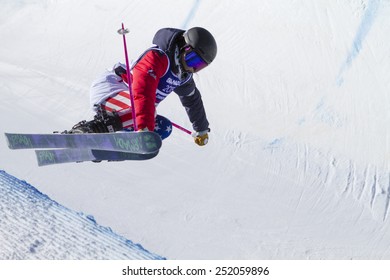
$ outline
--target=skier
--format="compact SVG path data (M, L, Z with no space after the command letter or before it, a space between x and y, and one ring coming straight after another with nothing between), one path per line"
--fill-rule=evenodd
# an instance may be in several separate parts
M210 32L200 27L195 27L186 31L181 29L169 28L160 29L155 35L153 41L153 46L148 49L131 65L132 83L136 121L139 131L155 131L164 139L170 135L172 128L171 122L166 118L156 114L156 107L162 101L173 91L178 94L180 100L186 111L194 130L193 136L196 144L202 146L207 144L208 140L209 125L200 93L194 82L193 75L210 64L216 56L217 50L216 41ZM126 129L133 129L132 111L130 105L126 65L118 63L112 69L105 72L92 83L90 94L91 105L97 113L92 121L82 121L77 124L69 131L64 133L100 133L111 132Z

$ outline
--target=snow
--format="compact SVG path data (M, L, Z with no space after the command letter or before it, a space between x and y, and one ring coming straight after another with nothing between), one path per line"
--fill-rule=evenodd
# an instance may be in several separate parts
M99 226L93 216L77 213L58 204L27 183L9 175L5 171L0 171L0 200L1 204L0 235L2 239L0 247L0 259L63 259L149 259L158 260L162 258L145 250L142 246L115 234L110 228Z
M71 1L4 1L0 14L0 86L1 96L0 111L2 123L0 132L48 132L68 129L79 120L91 118L88 91L91 81L106 68L124 59L121 37L116 33L122 21L131 30L127 37L130 58L134 59L150 44L155 31L162 27L179 27L204 26L215 35L219 47L217 59L195 77L206 107L211 129L209 145L199 148L188 135L176 129L165 141L158 157L150 161L138 162L65 164L60 166L38 167L32 151L12 151L7 148L4 137L0 137L0 168L35 187L55 201L74 211L93 215L98 223L140 244L149 251L169 259L388 259L390 255L390 206L390 78L389 1L382 0L308 1L254 1L187 1L178 6L176 1ZM158 113L186 127L190 125L177 97L173 93L158 107Z

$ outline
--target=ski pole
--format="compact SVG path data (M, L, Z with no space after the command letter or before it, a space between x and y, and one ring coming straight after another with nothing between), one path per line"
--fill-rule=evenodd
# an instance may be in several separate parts
M124 24L122 22L122 28L118 30L118 33L122 35L123 37L124 50L125 54L126 67L128 82L130 98L131 107L132 111L132 115L134 131L137 131L138 129L136 118L134 103L134 98L132 90L132 79L129 66L129 62L127 50L126 38L125 35L130 32L128 31L129 30L124 28Z
M186 133L190 135L192 134L192 132L181 126L175 123L171 122L173 124L171 125Z

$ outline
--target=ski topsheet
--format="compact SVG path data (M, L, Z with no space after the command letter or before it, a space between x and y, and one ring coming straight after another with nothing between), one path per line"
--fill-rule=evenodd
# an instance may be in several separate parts
M67 148L78 149L90 149L134 153L142 154L153 153L159 150L162 144L161 138L156 132L118 132L116 133L97 133L75 134L27 134L5 133L8 143L8 147L11 149L51 149Z
M57 164L74 162L91 161L100 161L104 160L113 161L136 160L146 160L150 159L154 157L158 154L158 149L156 152L145 154L122 152L100 150L80 149L53 149L51 150L35 150L39 167L42 166Z

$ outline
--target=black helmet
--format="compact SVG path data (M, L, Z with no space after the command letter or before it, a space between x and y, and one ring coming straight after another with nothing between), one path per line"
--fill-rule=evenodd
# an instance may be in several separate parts
M217 52L217 45L215 40L211 33L205 29L200 27L194 27L186 31L183 35L186 43L186 44L192 47L202 58L208 65L213 61L216 56Z

